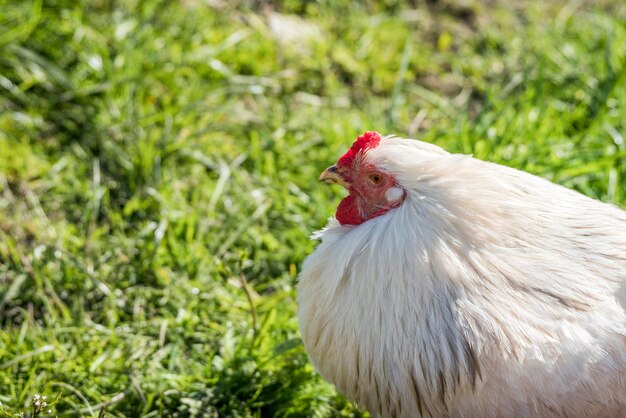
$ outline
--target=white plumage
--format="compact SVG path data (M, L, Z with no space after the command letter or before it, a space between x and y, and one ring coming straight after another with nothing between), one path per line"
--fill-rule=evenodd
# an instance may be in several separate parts
M332 180L348 187L355 199L359 221L342 225L332 217L325 229L313 235L322 242L304 264L298 287L299 321L304 344L316 369L348 398L378 417L626 417L626 212L524 172L461 155L450 154L433 145L408 139L384 138L378 143L353 145L354 158L332 167ZM372 171L390 179L383 195L388 204L381 212L367 211L368 193L354 185L368 166L369 187L379 187Z

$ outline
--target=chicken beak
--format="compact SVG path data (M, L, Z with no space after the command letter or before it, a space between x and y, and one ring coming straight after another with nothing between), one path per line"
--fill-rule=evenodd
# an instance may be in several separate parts
M338 184L348 189L351 185L347 182L346 182L338 171L337 167L334 165L329 167L320 175L319 180L328 184Z

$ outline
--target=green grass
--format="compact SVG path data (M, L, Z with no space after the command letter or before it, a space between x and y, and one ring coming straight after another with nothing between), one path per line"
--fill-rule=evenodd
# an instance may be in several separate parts
M338 191L317 183L317 176L365 129L415 137L461 152L530 171L604 201L626 206L626 5L621 1L524 2L434 1L300 1L101 0L0 0L0 416L32 411L31 400L36 393L58 400L51 413L61 416L96 416L104 405L107 416L299 417L362 416L314 372L298 337L294 286L302 260L315 248L308 235L323 225L338 203ZM291 16L295 30L285 32L285 15Z

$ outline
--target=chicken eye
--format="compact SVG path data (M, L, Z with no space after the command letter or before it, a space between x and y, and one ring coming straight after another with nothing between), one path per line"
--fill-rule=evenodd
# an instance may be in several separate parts
M383 179L383 177L381 174L377 173L374 173L369 175L369 179L372 184L377 185L381 184Z

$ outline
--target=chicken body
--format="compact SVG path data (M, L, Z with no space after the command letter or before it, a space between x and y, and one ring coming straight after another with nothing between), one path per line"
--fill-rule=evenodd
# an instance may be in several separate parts
M333 180L347 187L351 193L340 205L335 219L314 236L322 242L304 264L298 287L299 322L304 344L315 368L349 399L380 417L626 417L626 212L524 172L461 155L450 154L437 147L414 140L383 138L379 143L353 145L353 157L331 168ZM354 201L356 214L341 212ZM367 174L369 183L361 186L358 177Z

